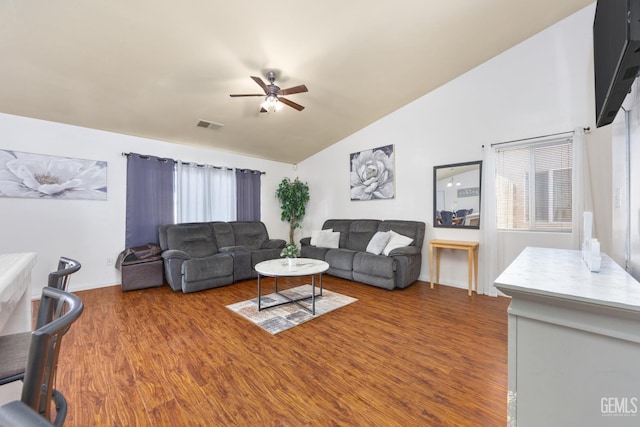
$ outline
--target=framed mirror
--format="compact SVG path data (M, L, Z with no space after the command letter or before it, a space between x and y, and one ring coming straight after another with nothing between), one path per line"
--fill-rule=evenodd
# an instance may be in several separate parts
M434 210L433 223L435 227L479 229L480 219L481 191L482 161L471 162L434 166Z

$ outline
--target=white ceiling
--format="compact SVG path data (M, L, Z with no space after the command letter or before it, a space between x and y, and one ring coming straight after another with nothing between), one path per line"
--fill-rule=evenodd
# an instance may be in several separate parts
M248 0L108 0L0 0L0 112L243 154L288 163L299 162L460 75L589 4L593 0L331 0L317 1L275 0L267 3ZM231 93L261 93L261 89L249 76L264 76L267 70L278 70L279 78L276 82L282 89L305 83L310 92L286 96L307 108L300 112L286 106L279 113L259 114L260 97L230 98ZM199 119L221 123L225 126L217 130L195 127Z

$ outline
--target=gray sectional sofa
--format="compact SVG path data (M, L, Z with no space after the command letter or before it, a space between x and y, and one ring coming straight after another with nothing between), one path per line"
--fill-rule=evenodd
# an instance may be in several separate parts
M301 257L320 259L327 262L330 266L328 273L335 276L387 289L404 288L416 281L421 271L422 257L421 253L425 232L425 222L394 220L353 219L329 219L323 224L322 229L339 233L338 248L325 246L336 246L332 244L313 246L311 236L301 239ZM376 246L372 240L377 233L383 234L390 231L409 238L412 240L405 246L398 247L385 254L379 254L380 248L376 249L371 246Z
M281 239L270 239L264 223L258 221L248 222L212 222L163 225L159 227L159 239L167 282L173 290L188 293L223 286L239 281L257 277L254 267L259 262L280 257L280 253L286 242Z

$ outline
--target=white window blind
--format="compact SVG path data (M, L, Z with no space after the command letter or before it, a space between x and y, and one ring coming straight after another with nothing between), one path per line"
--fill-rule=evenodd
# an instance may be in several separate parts
M496 149L496 172L497 228L505 230L521 230L571 232L572 226L572 190L573 144L571 139L564 139L547 141Z

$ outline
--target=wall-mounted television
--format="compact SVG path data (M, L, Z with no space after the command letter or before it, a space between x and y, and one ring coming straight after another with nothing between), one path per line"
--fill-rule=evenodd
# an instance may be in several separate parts
M640 0L598 0L596 7L593 29L595 86L596 116L596 127L600 127L611 123L614 119L640 70Z

